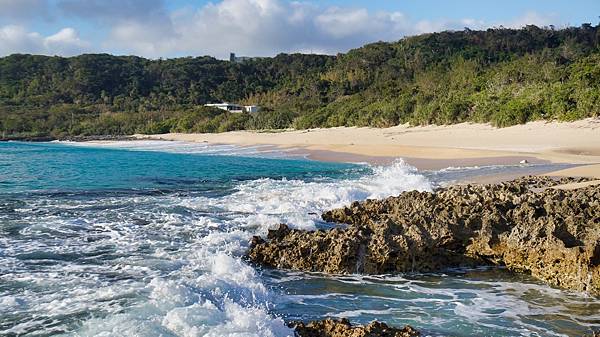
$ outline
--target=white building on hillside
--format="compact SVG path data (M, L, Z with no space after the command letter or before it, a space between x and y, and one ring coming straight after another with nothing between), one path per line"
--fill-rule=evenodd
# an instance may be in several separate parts
M255 113L259 111L260 109L260 107L256 105L247 105L245 106L244 107L245 111L249 113Z
M218 103L206 104L204 105L208 107L213 107L228 111L234 113L240 113L244 112L253 113L260 111L260 107L255 105L248 105L244 106L237 104L225 102L222 103Z
M230 112L239 113L243 112L243 106L236 104L225 102L221 103L217 103L207 104L204 105L208 107L213 107L228 111Z

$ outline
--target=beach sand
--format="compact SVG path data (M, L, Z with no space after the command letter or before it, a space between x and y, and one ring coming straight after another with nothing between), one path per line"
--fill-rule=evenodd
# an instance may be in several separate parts
M600 163L600 119L588 119L572 122L548 122L540 121L504 128L495 128L488 124L476 124L466 123L447 126L433 126L413 127L402 125L389 128L370 128L342 127L319 129L266 132L248 131L238 131L215 134L183 134L175 133L155 135L135 135L141 139L155 139L213 143L218 144L232 144L244 146L271 145L286 149L294 154L303 155L316 160L386 164L400 157L410 164L420 169L439 169L452 166L464 166L501 165L517 164L522 161L530 163L566 163L584 165L558 172L549 172L548 174L595 177L600 179L600 165L588 165Z

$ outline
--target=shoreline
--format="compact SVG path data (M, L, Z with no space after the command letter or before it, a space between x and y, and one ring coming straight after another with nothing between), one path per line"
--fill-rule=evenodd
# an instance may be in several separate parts
M276 230L271 230L267 236L268 241L253 239L251 248L259 259L253 262L259 264L263 264L266 269L274 266L279 269L279 260L268 261L265 265L259 260L264 256L283 256L283 261L296 261L303 266L314 266L325 269L330 268L333 274L342 274L346 272L361 274L384 274L400 272L407 270L413 271L415 265L419 268L425 266L423 271L427 272L428 265L432 265L432 272L443 271L444 266L470 267L490 267L482 262L498 259L502 259L502 263L516 270L523 262L508 254L514 251L523 256L532 256L538 260L524 266L540 280L551 286L555 286L573 278L574 273L568 274L571 269L583 268L585 274L589 270L594 274L596 269L592 269L586 263L575 264L587 258L590 251L595 254L595 248L590 246L583 246L583 253L578 252L580 242L596 242L593 238L574 236L584 231L579 229L570 232L563 228L542 227L546 224L554 222L545 220L534 225L530 224L515 229L514 233L554 233L557 244L548 249L549 253L537 249L537 246L526 240L513 240L503 239L500 246L493 246L488 250L486 245L494 242L495 238L490 233L502 232L502 237L512 238L518 236L507 230L507 224L520 223L521 217L510 218L506 221L493 222L497 215L510 214L527 215L530 207L537 207L534 214L545 214L547 211L539 211L541 206L545 207L547 203L539 200L550 201L559 206L561 200L571 201L574 207L557 209L554 213L550 212L553 208L548 209L548 214L575 214L579 217L579 213L571 212L570 209L575 209L589 197L593 195L587 190L583 189L579 192L568 194L566 198L561 199L564 193L560 191L553 191L553 188L567 189L585 187L590 186L586 180L572 181L565 179L558 185L543 187L539 187L549 198L544 199L530 195L525 198L521 198L526 194L517 193L511 194L514 189L508 189L501 191L495 195L486 195L478 194L477 189L482 187L463 186L459 183L439 190L442 196L448 190L456 191L447 198L432 202L427 198L419 198L419 192L406 192L394 197L368 200L344 206L344 209L348 209L352 212L329 210L324 213L342 216L350 214L365 223L372 221L373 225L372 229L355 226L341 218L323 218L326 222L346 223L350 230L339 236L334 236L341 232L335 230L319 231L317 236L327 235L327 246L313 237L311 233L306 231L291 231L286 227L281 227ZM490 150L493 155L468 157L468 150L461 158L461 149L433 148L430 153L437 151L441 153L452 153L457 154L457 158L452 158L448 155L425 159L425 155L414 157L405 157L409 163L414 163L422 169L428 165L468 166L486 161L490 164L501 163L508 165L516 164L524 156L502 156L494 154L505 152ZM324 150L307 150L303 148L284 147L275 145L256 144L255 147L278 149L287 149L301 153L310 152L309 158L319 160L318 156L331 161L345 161L344 155L352 159L390 160L395 157L373 156ZM591 296L597 296L595 285L596 279L587 283L577 279L572 283L567 284L566 291L585 291L591 288ZM555 256L563 253L567 257L554 264L551 273L562 277L551 278L539 271L547 269L545 264L536 269L537 261L556 261ZM345 255L339 255L339 251L347 251L339 247L367 247L366 252L393 252L390 256L376 255L379 253L371 253L364 255L364 251ZM584 174L590 165L577 164L578 166L571 167L555 172L567 175ZM474 244L464 247L459 247L456 251L473 251L474 255L460 255L451 249L457 247L456 242L465 242L465 237L474 239ZM491 225L485 230L476 228L467 228L464 233L460 230L448 230L470 223L475 227L479 224ZM401 212L387 212L397 206L401 209L405 206L410 212L406 212L411 218L403 218L397 214L405 214ZM332 261L350 261L348 270L344 269L337 270L338 266L329 263ZM553 162L532 156L527 160L533 164L544 164ZM387 227L391 222L409 224L415 220L417 225L408 227ZM398 270L378 269L365 269L373 265L382 266L399 266ZM449 219L459 219L456 223L449 227L437 226L441 222ZM506 212L506 196L510 197L512 201L508 203L514 206L517 211ZM159 142L149 142L165 145L170 148L189 145L177 142L171 144ZM305 325L319 326L326 316L321 316L314 321ZM390 203L390 207L378 207L388 201L385 200L404 200L405 202ZM424 227L428 224L433 224L427 231L420 234L414 229ZM406 233L398 239L387 237L387 233ZM450 232L452 240L449 244L442 242L438 238L448 238ZM346 329L358 330L364 328L360 326L352 326L344 324ZM420 151L419 147L405 146L403 150ZM319 256L315 261L304 260L300 257ZM427 327L410 322L415 327L426 331ZM466 221L473 219L471 215L480 216L482 221ZM397 243L407 242L407 246L398 248ZM363 210L354 205L370 205ZM293 269L297 266L281 265L286 269ZM478 198L471 197L481 195L484 201L479 203ZM423 205L431 204L432 210L428 211ZM486 177L492 179L498 179L499 174ZM542 239L550 238L554 241L554 236L549 234ZM100 141L98 143L111 144L110 140ZM546 178L552 185L560 183ZM472 182L482 179L482 176L476 176ZM331 256L325 256L323 252L333 252ZM301 250L299 254L292 250L297 247ZM408 256L412 257L412 261L401 259ZM279 249L285 245L290 251ZM522 209L517 209L521 203L525 204ZM490 207L480 211L477 207ZM472 257L483 256L480 261ZM561 247L559 242L564 242L565 248ZM588 152L581 156L592 156ZM434 261L441 261L439 265L435 265ZM419 223L419 216L425 220ZM284 240L281 246L277 240ZM361 241L351 241L358 237ZM502 180L511 180L503 176ZM416 220L412 218L413 214L417 216ZM369 233L367 237L363 237L364 233ZM320 247L325 247L323 251L319 251ZM329 261L322 265L320 261ZM510 248L503 250L504 245ZM498 189L496 185L490 189ZM378 214L376 210L384 210ZM590 166L600 166L596 163ZM258 248L258 243L264 248ZM318 250L313 252L313 246ZM454 214L448 210L455 210ZM376 224L381 217L382 221ZM402 269L404 266L411 269ZM265 199L255 198L260 201ZM436 254L428 254L432 251ZM360 256L366 256L364 260ZM361 262L365 260L369 263ZM421 212L422 207L425 211ZM486 150L477 150L483 152ZM571 155L580 155L576 153Z
M275 132L237 131L215 134L185 134L177 133L150 135L132 135L137 140L165 140L234 145L245 147L268 145L313 160L336 162L365 163L380 165L388 164L399 158L420 170L437 170L449 167L461 167L499 165L517 165L523 162L534 164L571 164L576 167L554 172L539 172L545 175L590 177L600 179L600 119L587 119L574 122L546 122L540 121L499 129L486 124L473 124L467 123L444 126L433 126L411 127L404 125L379 129L371 128L341 127L322 129L290 130Z

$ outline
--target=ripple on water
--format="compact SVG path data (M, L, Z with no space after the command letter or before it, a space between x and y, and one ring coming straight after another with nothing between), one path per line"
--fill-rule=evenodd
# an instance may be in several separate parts
M296 163L260 162L260 173L230 172L224 180L191 177L178 169L183 164L188 172L200 167L228 167L232 160L225 161L227 165L206 165L205 161L224 161L218 157L192 161L186 158L110 152L118 160L101 162L103 170L144 159L143 164L163 163L162 170L142 177L135 175L141 168L115 167L110 172L123 172L119 186L113 186L99 171L81 187L82 171L57 176L60 184L73 183L77 189L38 189L4 195L0 200L0 334L109 336L120 335L157 336L286 336L292 333L284 324L284 319L315 319L327 315L349 317L360 323L377 318L397 325L409 323L433 335L551 336L583 331L599 324L598 307L594 299L546 287L526 277L499 271L486 270L440 274L375 277L342 276L328 277L312 274L277 272L258 272L241 258L252 235L265 233L268 228L282 222L307 230L326 225L318 217L321 211L366 198L380 198L410 189L429 190L432 183L400 161L390 167L359 171L362 175L348 174L315 176L296 171ZM105 156L105 152L78 148L75 157L61 147L62 160L70 158L72 166L90 151L95 161L85 168L93 171ZM27 152L39 159L36 166L55 159L54 168L61 167L53 155L44 158L47 148L27 145ZM25 176L28 184L39 178L11 171L12 176ZM312 172L312 164L303 161L300 165ZM345 167L331 167L331 172L349 169ZM244 159L245 164L254 164L253 159ZM314 164L324 173L329 169Z
M435 274L420 274L397 276L328 276L293 272L265 271L267 282L272 288L287 294L280 297L275 307L276 312L286 313L290 319L313 319L324 316L344 317L364 323L379 319L397 325L410 324L420 328L429 336L578 336L588 332L593 328L600 328L600 303L597 299L580 293L564 291L552 288L526 275L516 275L505 270L481 268L473 270L458 270Z

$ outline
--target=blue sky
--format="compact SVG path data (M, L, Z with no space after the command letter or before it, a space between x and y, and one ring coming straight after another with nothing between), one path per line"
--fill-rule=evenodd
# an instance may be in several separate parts
M349 0L295 1L279 0L0 0L0 56L15 53L29 53L67 56L93 52L140 55L151 58L208 55L225 58L231 50L241 55L270 56L282 52L306 52L334 54L375 41L395 41L407 35L467 27L474 29L502 26L518 28L526 24L564 26L599 22L600 0L573 0L569 1L547 0L526 0L480 1L470 0L438 1L430 0L396 1L374 0L369 1Z

